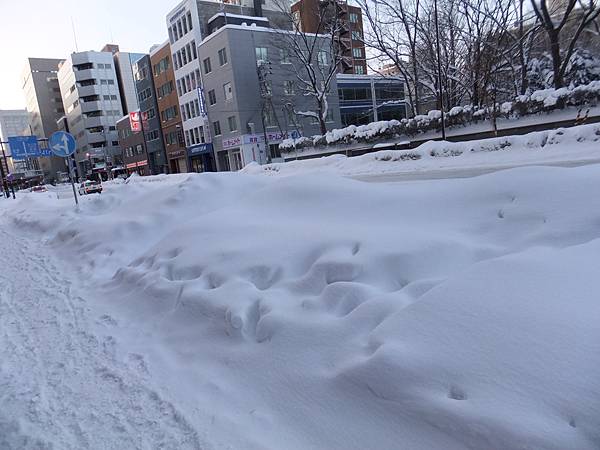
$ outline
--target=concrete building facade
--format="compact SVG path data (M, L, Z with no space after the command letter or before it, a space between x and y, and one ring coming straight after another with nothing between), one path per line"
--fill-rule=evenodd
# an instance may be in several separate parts
M298 111L316 111L315 97L305 95L294 87L297 77L307 75L297 71L299 66L290 54L284 51L281 44L284 40L283 31L260 26L226 25L204 39L198 49L203 59L202 77L204 97L206 101L207 120L210 124L211 139L218 170L238 170L251 161L262 163L279 158L278 145L285 137L301 135L306 136L319 134L319 124L315 119L297 114ZM334 78L327 97L329 108L327 123L329 129L340 128L339 105L336 82ZM313 39L327 39L321 36L312 36ZM247 17L249 23L253 18ZM290 32L287 37L294 35Z
M204 59L199 53L199 45L215 28L209 24L221 13L225 22L239 20L240 17L257 16L271 17L273 21L286 25L277 0L266 0L263 5L262 0L246 0L221 2L200 0L184 0L171 11L166 18L182 124L190 169L196 171L214 170L215 166L212 156L212 140L203 103L201 66Z
M175 80L170 45L168 41L150 51L150 59L152 67L152 73L156 96L157 106L157 115L160 122L169 173L182 173L188 171L187 154L182 126L178 96L175 86Z
M86 51L72 54L59 67L58 78L69 131L76 138L77 148L74 156L80 178L94 170L105 170L107 165L117 165L121 156L115 122L123 116L122 104L112 52Z
M57 121L65 114L57 75L59 65L65 60L46 58L28 58L22 75L26 106L31 133L39 139L47 139L58 129ZM64 159L52 156L37 159L46 181L52 181L59 179L59 174L67 171Z
M166 159L157 100L157 94L153 79L151 60L149 55L144 55L134 64L133 69L135 84L135 88L138 94L138 103L145 135L145 148L148 159L147 163L151 174L168 173L167 161ZM174 90L174 83L159 86L161 93L169 89Z

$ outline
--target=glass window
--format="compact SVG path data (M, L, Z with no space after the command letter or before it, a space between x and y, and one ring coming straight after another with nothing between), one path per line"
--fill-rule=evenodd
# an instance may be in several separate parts
M191 13L189 12L187 12L187 18L189 29L190 30L194 29L193 28Z
M349 16L349 21L352 23L358 23L358 14L356 13L350 13Z
M209 104L212 105L216 104L216 95L214 90L209 90L211 91L208 91Z
M328 64L328 59L327 52L322 50L318 52L318 64L321 66L327 66Z
M352 53L353 51L353 56L356 58L362 58L362 49L360 48L353 48Z
M204 73L207 74L211 72L211 63L210 58L205 58L203 61L204 69Z
M352 38L352 40L362 40L362 36L360 31L353 30L351 34Z
M233 96L232 87L231 83L227 83L223 85L224 95L226 101L232 100Z
M213 128L215 136L221 135L221 129L219 121L215 121L214 123L213 121Z
M290 58L290 53L288 49L280 49L280 59L282 64L289 64L291 63Z
M355 71L355 74L360 74L360 75L364 74L364 67L361 65L354 67Z
M285 80L284 83L284 94L287 95L294 95L294 82L290 80Z
M257 64L260 65L266 63L268 60L268 55L267 48L265 47L256 47L255 49L255 53Z
M223 48L218 51L219 61L221 66L222 66L228 62L227 57L227 53L225 48Z
M230 116L229 118L228 116L228 121L229 131L232 132L236 131L237 129L237 123L236 116Z

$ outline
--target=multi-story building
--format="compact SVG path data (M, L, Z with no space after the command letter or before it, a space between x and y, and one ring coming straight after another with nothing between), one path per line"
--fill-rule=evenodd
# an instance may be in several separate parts
M264 16L285 26L285 17L277 0L253 0L245 0L226 2L199 0L184 0L167 15L167 24L182 123L191 171L214 170L214 163L211 159L212 145L202 102L202 88L201 61L198 51L198 45L213 29L209 24L214 19L218 19L220 14L224 15L221 20L227 23L231 21L239 23L240 18L251 16Z
M160 116L158 111L157 96L157 92L155 88L150 55L144 55L134 64L133 69L136 90L138 94L138 101L141 120L143 127L145 152L148 158L147 163L151 174L167 173L168 171L162 134ZM158 87L161 94L168 93L175 90L173 82Z
M404 92L404 83L398 79L374 75L353 75L337 74L337 87L339 96L341 120L343 126L365 124L375 121L383 120L400 119L407 117L407 107Z
M68 126L70 133L74 135L77 145L75 158L80 176L96 171L104 171L112 165L120 164L121 155L115 123L131 108L135 110L138 106L134 82L128 83L129 73L133 81L130 63L133 59L129 53L119 59L118 46L107 46L105 51L91 51L72 53L59 67L58 78ZM133 88L124 87L124 94L121 93L120 84L126 86L132 83ZM120 61L117 69L115 61Z
M143 134L140 132L132 132L130 124L129 115L126 115L118 120L116 124L119 138L119 144L122 150L123 167L129 174L136 172L140 175L150 175L152 173L148 164L149 157L147 152Z
M160 122L169 173L179 173L188 172L187 155L180 113L178 94L175 88L175 80L170 45L168 41L150 50L150 59L152 67L152 74L156 97L157 107L157 118Z
M64 115L64 110L57 75L59 65L64 59L38 58L28 58L23 73L23 89L25 96L31 134L35 135L39 139L48 139L57 129L57 120ZM38 163L47 182L58 179L58 174L66 172L66 168L64 158L53 156L38 158Z
M363 75L367 73L367 68L363 29L362 11L360 7L349 5L346 0L299 0L290 7L294 21L300 30L305 33L326 33L335 23L335 44L341 58L339 73Z
M38 175L39 165L37 158L31 158L26 161L12 160L11 155L10 147L7 143L8 137L17 136L21 136L25 134L29 134L29 120L27 110L0 110L0 140L4 153L7 157L5 164L11 172L33 175Z
M304 94L296 84L298 76L306 78L306 69L285 47L285 42L290 39L299 39L303 37L292 32L268 28L268 22L261 18L245 17L248 26L225 25L203 40L198 50L202 58L202 79L206 110L218 170L238 170L251 161L262 163L279 158L278 145L287 136L320 134L319 122L298 111L317 111L317 105L314 96ZM327 122L328 128L340 128L339 105L336 82L334 77L327 99L328 107ZM194 145L206 145L208 133L199 127L185 135ZM325 66L335 60L324 55L318 62L324 65L324 70L314 71L324 74L329 73ZM308 38L323 40L328 37L312 35ZM328 48L317 43L314 48Z
M58 77L69 131L75 137L77 145L75 159L80 177L93 171L92 170L105 169L108 163L115 162L120 155L115 121L124 116L112 52L85 51L71 54L59 67Z
M140 59L146 55L142 53L133 53L120 51L119 46L114 44L107 44L101 51L110 51L113 55L114 64L116 72L119 89L121 95L122 109L124 114L138 110L139 108L138 92L136 82L134 78L134 64Z

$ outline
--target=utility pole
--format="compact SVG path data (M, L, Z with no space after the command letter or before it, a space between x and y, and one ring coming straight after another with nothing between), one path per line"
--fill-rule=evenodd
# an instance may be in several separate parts
M440 99L441 121L441 127L442 139L445 140L446 138L444 118L444 104L442 83L441 66L441 62L440 41L439 32L438 15L437 0L434 0L434 16L436 32L436 48L437 58L438 80L438 87Z
M0 178L2 182L3 191L5 194L6 198L9 198L9 191L6 176L7 175L4 170L4 165L6 161L6 157L4 154L4 150L3 143L0 142L1 147L2 145L2 150L3 158L0 162ZM7 170L8 168L8 164L6 164L7 166Z

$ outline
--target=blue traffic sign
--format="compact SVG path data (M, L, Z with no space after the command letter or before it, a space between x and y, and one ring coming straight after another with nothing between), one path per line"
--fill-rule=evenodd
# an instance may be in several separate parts
M57 131L51 135L48 141L48 146L52 151L56 155L62 157L66 157L74 153L76 148L75 138L69 133L62 131Z
M31 157L37 157L41 156L40 150L36 136L16 136L14 137L8 137L8 142L10 146L11 155L14 160L24 160Z

